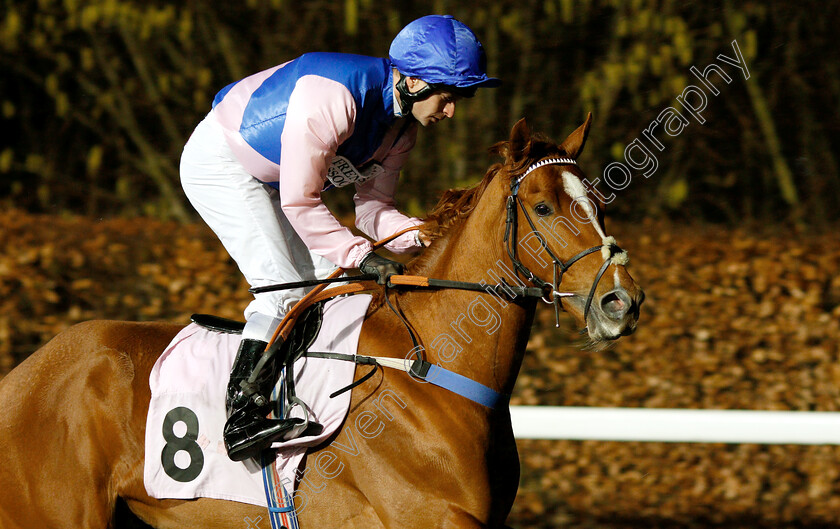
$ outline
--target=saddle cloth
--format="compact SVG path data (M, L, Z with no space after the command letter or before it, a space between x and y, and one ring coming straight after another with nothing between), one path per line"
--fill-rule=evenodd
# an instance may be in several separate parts
M190 323L175 337L156 362L150 376L151 400L146 424L144 481L147 492L152 498L189 499L202 497L237 501L266 507L266 499L260 467L253 461L235 462L228 458L223 443L222 432L226 417L224 402L229 375L240 341L240 335L220 333ZM303 437L272 446L278 450L276 464L278 475L290 494L294 492L295 474L309 447L322 443L340 427L349 411L350 391L331 399L329 394L352 383L355 367L353 362L303 357L295 363L296 394L310 407L310 418L325 427L320 435ZM333 299L325 304L322 328L309 351L355 354L364 316L371 299L368 294Z

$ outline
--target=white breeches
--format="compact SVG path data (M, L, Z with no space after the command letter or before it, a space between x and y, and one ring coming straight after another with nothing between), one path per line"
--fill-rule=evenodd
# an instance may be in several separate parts
M183 188L189 200L205 222L215 232L251 287L328 277L336 268L334 264L309 250L291 226L281 210L278 191L252 177L234 157L225 139L223 131L212 112L199 124L186 144L181 159L180 172ZM243 337L262 339L264 334L270 334L290 307L305 294L304 288L257 294L244 312L248 323Z

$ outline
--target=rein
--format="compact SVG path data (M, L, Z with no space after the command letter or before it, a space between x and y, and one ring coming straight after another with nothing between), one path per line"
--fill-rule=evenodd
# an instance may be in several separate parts
M512 298L527 297L543 297L543 289L536 287L526 287L504 283L496 285L429 278L424 276L406 275L394 275L389 278L391 286L398 286L422 288L453 289L484 292L497 295L505 294ZM376 276L369 274L351 276L310 280L249 288L249 292L254 294L334 283L355 283L375 280ZM325 292L332 292L331 289Z

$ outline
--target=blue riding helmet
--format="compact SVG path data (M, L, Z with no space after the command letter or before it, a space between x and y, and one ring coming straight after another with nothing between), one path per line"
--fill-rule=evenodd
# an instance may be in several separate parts
M397 84L402 104L401 109L404 115L409 112L413 103L426 97L435 90L446 90L463 97L472 97L478 87L498 87L502 81L486 75L486 56L482 45L469 27L449 15L430 15L418 19L405 26L392 41L389 52L390 62L401 74ZM430 85L414 93L409 92L405 82L406 77L416 77Z

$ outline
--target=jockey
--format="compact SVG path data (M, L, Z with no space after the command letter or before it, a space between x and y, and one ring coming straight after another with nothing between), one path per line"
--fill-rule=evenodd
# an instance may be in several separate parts
M394 197L400 170L415 141L418 125L425 126L453 116L457 99L474 95L477 87L498 87L500 80L486 76L484 50L469 27L448 16L425 16L408 24L392 41L388 59L336 53L311 53L230 84L217 94L209 115L198 125L184 148L180 169L182 184L189 201L220 239L252 287L327 277L338 266L376 275L382 285L390 275L403 272L401 264L376 254L367 238L354 235L333 216L321 200L321 192L353 183L357 228L375 240L422 223L397 211ZM261 388L257 395L247 396L239 385L251 375L275 328L292 305L306 293L303 289L257 294L245 311L246 325L229 381L226 404L229 418L223 435L230 456L285 438L292 426L291 420L268 420L264 400L271 388ZM424 246L420 233L413 230L393 240L385 247L395 253L414 251Z

